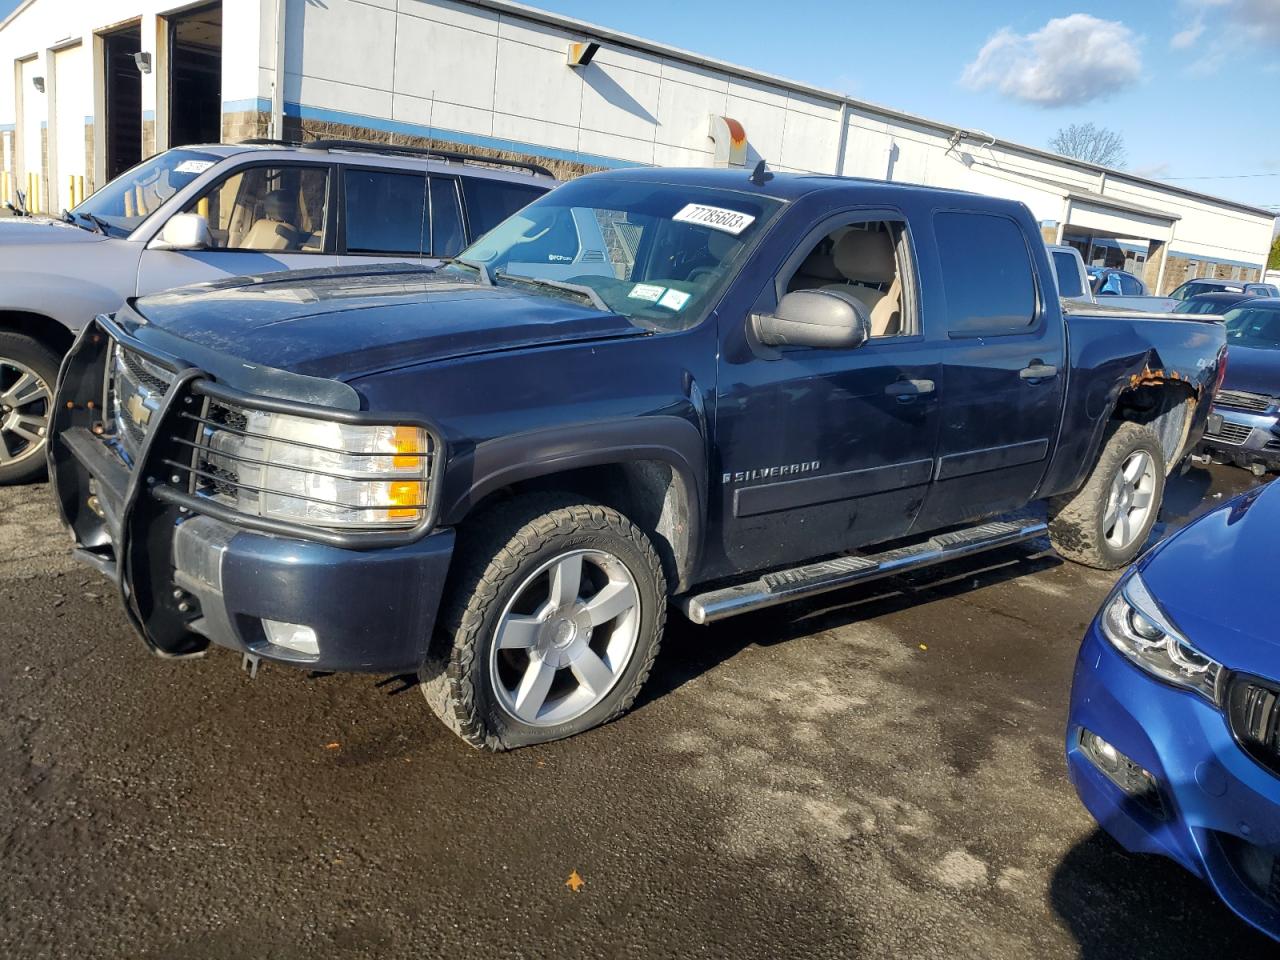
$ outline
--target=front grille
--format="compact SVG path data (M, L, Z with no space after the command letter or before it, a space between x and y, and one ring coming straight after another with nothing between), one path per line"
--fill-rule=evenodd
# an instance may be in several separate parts
M1236 423L1224 419L1219 432L1206 432L1205 438L1229 445L1243 445L1248 439L1253 430L1250 426Z
M1245 675L1236 675L1229 681L1224 709L1233 734L1242 747L1261 764L1280 775L1280 684Z
M1270 408L1274 401L1272 397L1261 394L1241 391L1221 390L1215 395L1214 402L1215 406L1219 406L1256 412L1263 412Z
M172 381L172 373L133 351L117 345L112 350L108 373L108 407L112 422L111 427L131 462L136 459L152 423L158 412L164 395Z

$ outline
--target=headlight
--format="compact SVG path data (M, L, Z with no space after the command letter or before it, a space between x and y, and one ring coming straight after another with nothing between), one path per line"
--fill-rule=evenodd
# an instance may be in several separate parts
M364 527L412 526L422 521L427 510L431 461L434 454L430 435L420 427L392 425L352 425L274 413L223 407L206 428L204 438L210 491L246 514L317 526Z
M1150 594L1140 576L1134 572L1123 583L1122 587L1106 605L1101 620L1102 631L1115 648L1134 663L1155 676L1177 686L1193 691L1216 703L1216 691L1221 665L1198 651L1173 626Z

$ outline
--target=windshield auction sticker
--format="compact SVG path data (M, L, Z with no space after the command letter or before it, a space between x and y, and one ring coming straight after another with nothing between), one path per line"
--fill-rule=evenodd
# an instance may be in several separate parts
M678 222L689 222L734 235L739 235L754 222L755 216L728 209L698 204L688 204L671 219Z
M692 295L675 289L668 289L658 302L659 305L675 311L681 311Z
M641 283L637 283L631 290L628 295L631 298L643 300L650 302L657 302L666 290L664 286Z
M184 160L175 167L175 172L181 174L201 174L215 165L215 161L189 160Z

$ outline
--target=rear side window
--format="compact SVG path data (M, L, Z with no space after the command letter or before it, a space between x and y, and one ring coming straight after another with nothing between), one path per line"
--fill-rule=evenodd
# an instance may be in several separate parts
M546 192L543 188L527 184L468 177L464 177L462 181L473 238L477 239L501 222Z
M1084 297L1085 293L1080 278L1080 272L1074 257L1064 252L1054 252L1053 256L1060 297L1075 298Z
M1137 296L1141 295L1141 286L1136 279L1128 276L1121 276L1119 280L1122 295L1129 296Z
M466 245L456 179L449 177L431 176L430 181L431 207L431 235L430 252L433 257L448 258L456 256Z
M942 212L935 215L934 224L948 315L948 332L955 336L988 336L1024 332L1035 322L1037 302L1035 283L1029 251L1022 231L1014 221L1003 216L977 213Z
M420 174L354 169L348 169L344 175L345 199L346 248L349 253L359 254L422 255L426 206L426 177Z

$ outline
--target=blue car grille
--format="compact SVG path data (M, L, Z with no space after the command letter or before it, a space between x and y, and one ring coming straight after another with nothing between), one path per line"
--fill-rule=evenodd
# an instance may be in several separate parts
M1227 718L1234 736L1239 743L1254 759L1274 772L1280 775L1280 684L1245 675L1234 675L1229 682L1225 702Z
M1236 409L1258 412L1266 411L1273 403L1273 398L1267 395L1242 391L1220 390L1214 398L1215 405Z

